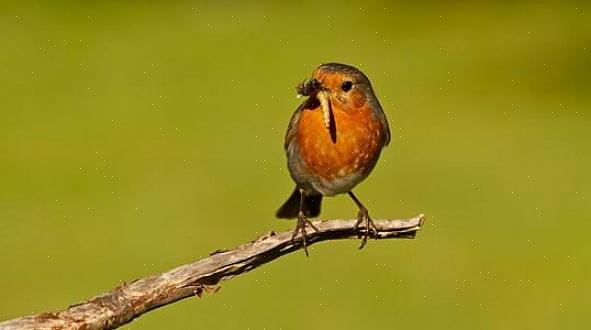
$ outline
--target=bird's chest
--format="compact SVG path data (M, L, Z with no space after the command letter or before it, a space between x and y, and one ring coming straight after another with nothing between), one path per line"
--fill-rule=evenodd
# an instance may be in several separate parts
M344 111L333 107L334 120L336 128L333 138L329 131L324 125L321 109L304 110L299 121L296 138L300 149L300 156L310 171L316 175L328 180L345 177L354 174L361 174L372 169L381 151L382 131L381 123L373 114L371 108L367 107L353 111Z

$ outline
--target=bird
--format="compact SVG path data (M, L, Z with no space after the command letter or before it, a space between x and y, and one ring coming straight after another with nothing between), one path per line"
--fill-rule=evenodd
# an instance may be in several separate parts
M319 216L323 198L347 193L358 208L357 220L354 229L358 233L360 226L365 227L361 242L360 249L364 247L370 234L377 235L377 229L369 214L368 210L351 190L370 174L378 161L383 148L389 145L391 136L388 120L375 94L369 79L363 72L354 66L337 63L324 63L315 68L311 77L305 80L296 87L299 97L306 97L292 115L285 135L284 146L290 175L296 185L291 195L276 212L276 218L287 219L297 218L297 223L292 235L292 242L300 232L305 255L308 255L306 226L319 231L309 219Z

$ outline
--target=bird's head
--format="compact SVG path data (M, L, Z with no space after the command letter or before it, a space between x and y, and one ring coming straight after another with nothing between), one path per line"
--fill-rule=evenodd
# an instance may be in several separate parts
M298 94L302 96L307 96L311 98L316 99L322 108L325 126L330 128L330 119L333 106L344 111L354 111L363 107L369 102L376 100L369 80L359 69L348 65L335 63L327 63L319 66L315 69L312 78L301 83L297 88Z

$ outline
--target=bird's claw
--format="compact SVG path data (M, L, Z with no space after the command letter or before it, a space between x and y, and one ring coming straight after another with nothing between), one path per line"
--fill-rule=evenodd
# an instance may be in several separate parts
M359 210L357 221L354 227L354 232L358 232L360 226L363 222L363 226L365 229L363 233L359 233L359 237L363 237L359 249L362 249L367 243L368 238L371 234L371 236L377 238L378 232L376 225L370 217L367 209L363 208Z
M302 246L306 256L310 256L307 249L307 238L306 227L309 226L315 231L318 232L319 230L305 215L303 212L299 212L296 227L293 232L291 240L293 241L296 237L298 233L301 233L302 241Z

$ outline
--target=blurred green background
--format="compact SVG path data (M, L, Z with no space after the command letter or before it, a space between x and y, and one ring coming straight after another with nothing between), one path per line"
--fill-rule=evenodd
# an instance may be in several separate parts
M591 3L411 3L321 1L313 3L285 3L115 2L45 2L0 3L0 293L0 320L63 307L131 280L195 260L216 249L236 246L270 229L289 230L295 223L273 219L273 213L293 189L282 148L284 130L297 102L294 87L320 63L334 61L356 65L368 74L390 120L394 139L370 178L355 190L376 218L404 218L425 212L429 221L416 240L372 242L361 252L354 240L313 245L311 259L298 252L226 283L217 295L185 300L152 312L127 325L127 329L306 329L444 329L579 329L589 324L591 200ZM326 201L322 218L355 217L357 208L343 195Z

